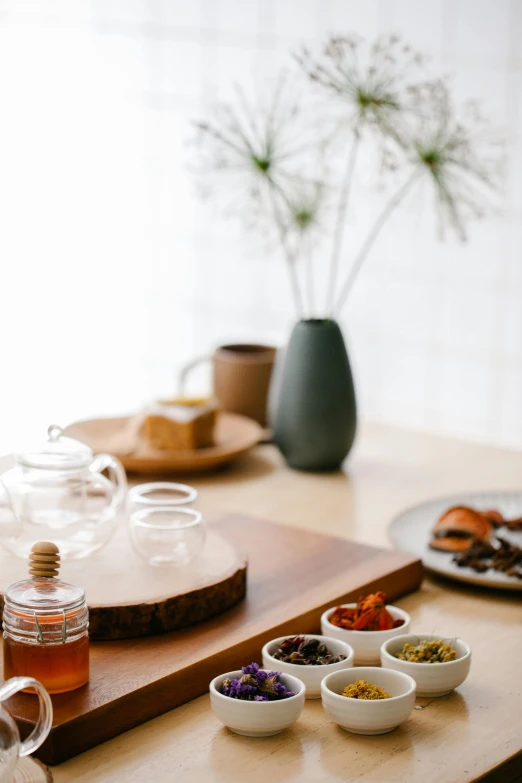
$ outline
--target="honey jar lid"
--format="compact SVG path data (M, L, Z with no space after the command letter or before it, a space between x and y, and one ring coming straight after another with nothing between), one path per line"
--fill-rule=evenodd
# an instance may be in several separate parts
M15 610L42 613L63 612L67 613L81 607L85 601L85 594L82 588L60 580L45 578L34 578L12 584L6 591L4 598L6 604Z
M81 607L85 602L85 593L81 587L58 579L60 556L58 547L53 542L39 542L33 545L29 560L29 573L31 578L12 584L7 588L4 598L6 604L16 611L27 611L31 614L38 613L50 614L54 612L67 613Z
M5 592L4 599L3 622L4 634L27 643L36 644L52 644L63 643L86 632L88 627L88 609L86 604L84 591L81 587L58 579L60 559L58 547L51 542L38 542L32 547L29 563L30 578L10 585Z

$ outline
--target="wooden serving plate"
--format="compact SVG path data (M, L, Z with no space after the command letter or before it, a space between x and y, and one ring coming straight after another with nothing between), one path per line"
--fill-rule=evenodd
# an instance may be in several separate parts
M212 522L213 530L249 556L247 598L223 614L184 630L137 639L91 643L91 679L89 684L73 692L53 696L54 713L52 733L37 754L45 763L56 764L205 693L212 677L260 658L261 646L272 638L287 634L319 632L321 613L332 605L356 599L360 594L383 589L392 601L404 593L417 589L422 579L422 566L419 560L403 552L380 549L240 515L233 514ZM7 705L25 736L34 724L37 708L34 696L18 693Z
M151 449L139 434L136 440L136 447L132 453L123 453L118 450L119 435L125 441L125 431L129 424L130 417L85 420L74 423L65 428L64 433L89 445L95 453L110 453L118 458L128 472L150 474L175 474L210 470L233 460L240 456L258 443L262 438L264 430L257 422L239 414L218 412L215 433L215 445L211 447L184 451L163 451Z

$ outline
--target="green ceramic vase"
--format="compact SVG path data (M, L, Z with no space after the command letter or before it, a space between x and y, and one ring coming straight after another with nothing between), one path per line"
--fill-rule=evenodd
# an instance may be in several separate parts
M307 471L337 471L353 446L356 429L356 403L351 369L342 333L337 323L329 319L309 319L298 322L293 329L287 349L276 364L270 399L270 416L274 440L290 466L295 469Z

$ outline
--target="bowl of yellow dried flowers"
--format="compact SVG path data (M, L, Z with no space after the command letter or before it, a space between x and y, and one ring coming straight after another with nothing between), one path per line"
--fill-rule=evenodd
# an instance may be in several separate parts
M324 678L321 684L321 692L323 707L330 718L346 731L357 734L372 735L388 733L408 719L414 707L416 691L415 681L408 675L394 670L371 667L356 667L335 672Z
M381 646L381 665L386 668L402 672L411 676L417 682L417 696L436 697L445 695L463 683L469 673L471 661L471 649L468 643L459 638L446 638L436 634L424 634L404 634L388 640Z

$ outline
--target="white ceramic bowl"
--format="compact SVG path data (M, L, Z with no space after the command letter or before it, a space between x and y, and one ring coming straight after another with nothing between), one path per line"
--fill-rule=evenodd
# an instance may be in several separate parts
M381 649L381 664L388 669L402 672L411 676L417 683L417 696L436 697L445 695L463 683L469 672L471 661L471 648L466 642L458 638L441 637L439 634L407 634L396 637L385 642ZM455 660L436 664L420 663L404 661L396 658L395 654L401 650L405 643L416 644L423 640L431 641L443 638L455 649L457 656Z
M323 707L330 718L346 731L357 734L371 735L388 733L408 719L414 707L416 687L415 681L408 675L389 669L369 667L357 667L332 673L322 680L321 689ZM340 695L344 688L359 679L381 687L389 694L391 698L376 700L361 700Z
M285 636L272 640L263 647L262 652L263 667L268 670L274 670L293 675L303 681L306 687L306 699L317 699L321 697L321 682L325 676L333 672L353 666L354 654L353 649L346 643L340 640L318 635L307 634L303 635L306 640L317 639L328 647L332 653L346 655L345 659L337 663L322 665L301 665L283 662L271 656L284 640L291 637Z
M224 696L221 692L222 683L227 678L240 677L243 673L239 670L220 675L212 680L209 687L211 704L213 710L218 719L234 733L251 737L265 737L274 735L279 733L292 724L299 718L304 706L306 688L302 680L287 674L282 674L281 681L288 689L294 692L294 696L275 701L267 702L244 701Z
M378 665L380 661L380 652L382 644L389 639L408 632L410 628L410 616L400 608L393 606L386 606L393 619L404 619L404 624L397 628L386 631L358 631L344 629L330 623L328 618L334 611L336 607L329 608L321 617L321 631L324 636L332 637L348 643L354 649L354 665ZM356 608L355 603L341 605L348 608Z

